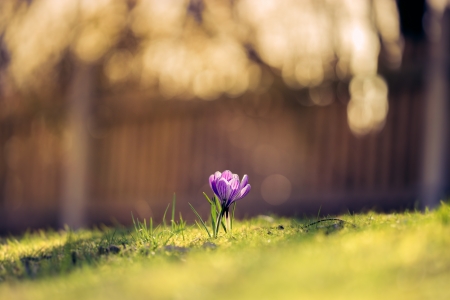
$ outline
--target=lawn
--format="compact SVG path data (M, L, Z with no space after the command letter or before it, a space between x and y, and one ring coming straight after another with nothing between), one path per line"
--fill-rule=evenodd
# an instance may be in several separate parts
M443 204L435 211L388 214L373 213L335 216L338 219L319 222L315 220L282 218L266 216L235 222L232 234L220 233L218 238L209 238L205 231L195 225L186 225L180 220L156 227L140 223L131 228L118 227L76 231L39 231L16 237L0 237L0 299L234 299L450 299L450 206Z

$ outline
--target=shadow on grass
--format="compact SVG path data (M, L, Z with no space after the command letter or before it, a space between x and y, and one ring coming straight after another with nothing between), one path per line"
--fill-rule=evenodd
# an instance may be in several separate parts
M61 245L48 248L44 250L31 251L25 255L20 255L13 258L8 258L0 261L0 283L9 281L20 280L30 280L62 275L70 272L85 265L96 266L103 257L120 253L129 248L129 230L122 228L113 230L110 229L100 232L100 235L93 235L89 237L80 237L70 231L67 231L66 241ZM8 244L8 239L2 239L2 244ZM16 239L10 240L13 249Z

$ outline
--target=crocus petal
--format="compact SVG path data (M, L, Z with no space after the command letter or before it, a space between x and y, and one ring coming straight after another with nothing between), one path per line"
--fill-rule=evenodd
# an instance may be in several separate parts
M230 183L228 182L227 186L226 197L224 199L225 201L226 199L227 203L230 198L232 191Z
M240 189L242 189L246 186L248 182L248 178L247 174L245 174L242 179L241 183L240 184Z
M230 181L232 179L233 175L234 174L230 171L228 170L224 170L226 171L222 172L222 178L227 179L225 180Z
M218 193L216 185L216 181L214 177L215 177L214 174L209 177L209 183L211 188L215 195L218 195Z
M229 182L230 185L231 193L227 200L230 202L240 193L240 187L239 189L240 184L238 179L234 178Z
M215 180L214 179L214 174L212 174L209 178L209 184L211 189L213 189L212 184Z
M232 177L233 178L239 181L239 175L237 174L233 174Z
M240 192L240 193L233 201L233 202L241 199L244 197L249 193L251 189L251 185L249 184L247 184Z
M214 173L214 178L216 182L221 178L222 174L221 172L217 171Z
M231 191L231 189L227 180L223 178L222 178L220 179L219 179L216 185L216 186L218 193L219 194L217 194L220 199L220 200L225 201L227 200Z

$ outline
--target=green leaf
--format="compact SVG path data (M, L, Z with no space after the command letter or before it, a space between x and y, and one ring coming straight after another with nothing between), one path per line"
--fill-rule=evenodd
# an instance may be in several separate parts
M222 206L220 202L216 196L212 197L214 198L214 202L216 203L216 207L218 212L219 213L218 207L219 208L220 206L220 209L221 207L220 212L222 212Z
M209 203L212 205L213 203L204 191L203 194Z
M211 201L211 208L210 206L211 212L211 225L213 229L213 232L217 231L215 229L215 225L217 217L217 209L213 203Z
M220 224L222 223L223 213L224 215L224 210L222 210L219 215L217 219L216 224L214 230L215 228L214 237L216 238L218 234ZM226 233L226 229L224 227L224 229ZM222 225L223 227L223 224Z

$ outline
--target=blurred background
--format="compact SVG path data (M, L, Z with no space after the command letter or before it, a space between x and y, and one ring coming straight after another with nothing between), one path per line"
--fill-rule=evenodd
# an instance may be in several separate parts
M354 212L372 209L383 211L434 207L448 194L450 161L448 157L450 18L447 0L222 0L218 1L198 0L77 0L5 0L0 2L0 233L19 232L27 228L58 227L67 224L75 228L101 223L131 224L131 215L160 220L174 193L184 218L194 220L187 203L192 203L205 217L209 207L201 192L211 194L207 178L217 170L249 175L252 191L238 206L236 212L238 218L270 213L293 216Z

